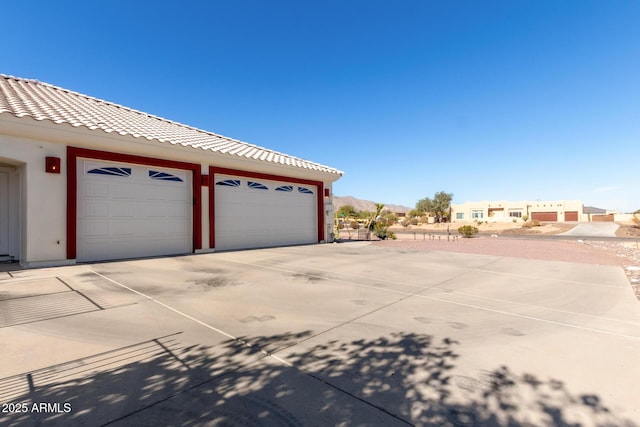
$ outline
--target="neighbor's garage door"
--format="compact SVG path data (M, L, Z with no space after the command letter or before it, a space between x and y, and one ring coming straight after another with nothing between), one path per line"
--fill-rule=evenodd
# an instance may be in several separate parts
M90 261L187 253L192 252L192 199L191 172L146 166L78 159L77 230L77 261Z
M532 212L531 214L531 218L532 220L545 221L557 221L557 212Z
M565 221L578 221L578 212L576 211L569 211L565 212Z
M214 179L215 203L215 249L220 250L302 244L317 243L317 187L284 182L221 175L216 174Z
M603 214L601 215L593 215L591 216L591 220L595 222L613 222L614 220L614 215L612 214Z

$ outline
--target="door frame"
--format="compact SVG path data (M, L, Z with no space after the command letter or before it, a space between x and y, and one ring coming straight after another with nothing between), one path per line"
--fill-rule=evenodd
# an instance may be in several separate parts
M0 172L7 174L7 210L8 214L7 229L7 242L8 256L13 260L20 261L21 245L21 203L20 180L21 174L19 166L0 166Z

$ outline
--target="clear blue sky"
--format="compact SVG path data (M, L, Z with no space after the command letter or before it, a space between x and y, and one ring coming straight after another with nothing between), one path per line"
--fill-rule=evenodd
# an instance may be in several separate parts
M336 167L346 173L334 186L335 194L410 206L440 190L454 193L454 202L493 199L580 199L587 205L626 211L640 209L640 2L633 0L494 1L360 0L290 1L132 1L17 1L1 0L3 42L0 46L0 73L36 79L217 133Z

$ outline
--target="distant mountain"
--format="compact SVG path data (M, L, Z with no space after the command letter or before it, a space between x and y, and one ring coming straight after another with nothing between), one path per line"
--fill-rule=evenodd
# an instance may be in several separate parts
M333 196L334 209L337 210L343 206L347 205L351 205L358 211L362 211L375 212L375 202L371 201L358 199L354 197L350 196ZM385 210L389 210L393 212L402 212L406 213L413 209L412 208L400 205L389 204L385 204Z

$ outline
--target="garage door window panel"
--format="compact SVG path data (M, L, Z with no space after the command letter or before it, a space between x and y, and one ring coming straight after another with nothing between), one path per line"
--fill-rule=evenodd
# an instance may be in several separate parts
M131 168L121 167L103 167L99 168L94 168L87 171L88 174L103 175L126 177L131 176L132 172Z
M249 188L263 190L268 190L268 187L265 185L261 183L253 181L248 181L247 184Z
M167 181L180 182L185 181L181 178L175 175L164 172L157 171L153 170L149 170L148 173L149 178L156 180Z
M219 186L234 187L239 187L241 184L240 180L236 180L229 179L225 180L219 181L215 184Z

